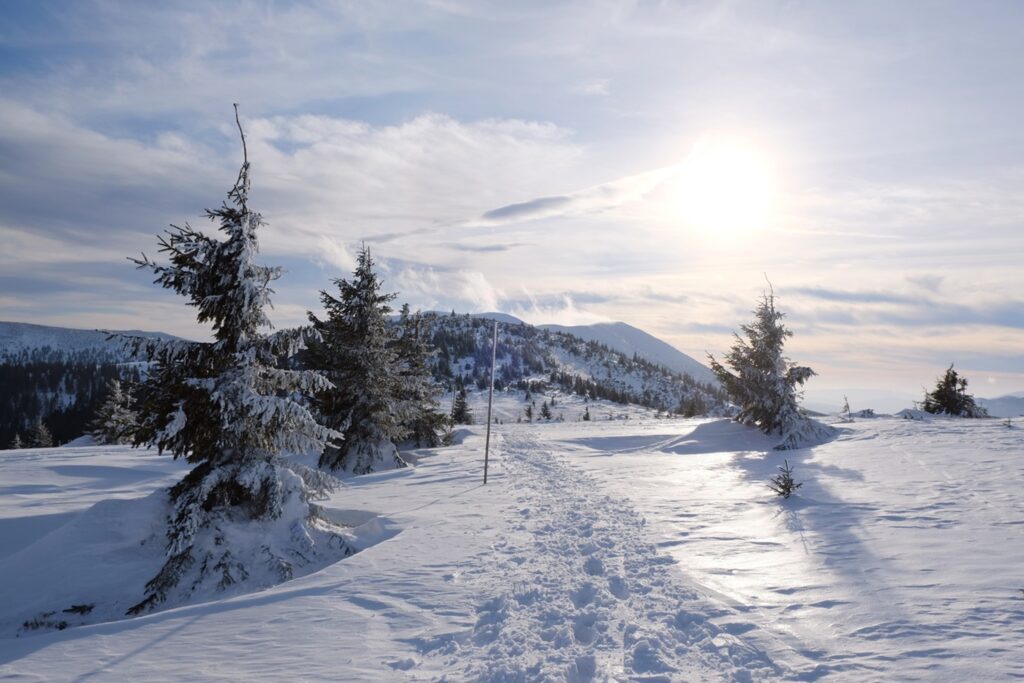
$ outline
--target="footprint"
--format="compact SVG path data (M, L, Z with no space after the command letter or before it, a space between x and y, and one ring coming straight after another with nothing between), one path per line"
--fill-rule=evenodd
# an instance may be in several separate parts
M604 568L601 560L595 557L589 557L584 564L584 571L591 576L598 576L604 574Z
M628 598L630 594L629 588L625 580L620 576L611 576L609 579L609 589L613 596L620 600Z
M596 589L594 585L588 582L582 585L571 593L570 597L575 607L578 609L582 608L591 603L596 595Z
M593 614L584 614L579 616L574 620L573 635L576 642L585 645L590 645L596 639L596 631L594 627L597 617Z

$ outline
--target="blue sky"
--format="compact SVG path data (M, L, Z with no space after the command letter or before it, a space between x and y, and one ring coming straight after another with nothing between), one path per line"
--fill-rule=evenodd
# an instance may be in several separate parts
M151 285L124 257L155 248L154 234L170 223L201 223L201 209L218 203L233 181L241 157L230 104L239 102L250 141L254 204L271 224L263 237L263 258L289 270L277 287L275 322L298 324L332 278L347 274L354 250L364 239L377 254L386 284L418 308L507 311L534 322L625 321L650 331L696 357L724 351L770 277L793 330L790 355L818 369L807 398L827 403L846 392L862 401L906 401L954 361L981 396L1024 389L1024 198L1024 80L1019 78L1024 7L1014 3L636 2L436 2L220 2L216 3L4 2L0 22L0 288L0 319L85 327L133 327L200 336L185 305Z

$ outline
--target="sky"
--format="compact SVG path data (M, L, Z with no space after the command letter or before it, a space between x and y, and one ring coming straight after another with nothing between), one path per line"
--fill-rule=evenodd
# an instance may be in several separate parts
M1024 5L1008 2L475 2L436 0L421 2L22 2L0 2L0 319L87 328L154 329L202 339L191 309L126 258L156 251L156 236L170 224L208 226L202 209L218 206L235 179L242 155L231 104L239 103L252 169L251 205L269 222L261 238L263 262L287 269L275 286L273 320L278 327L302 323L334 278L349 276L360 244L371 247L386 287L420 310L503 311L533 323L627 322L667 341L697 359L723 354L770 282L792 332L787 355L819 372L808 384L807 403L834 407L848 394L853 408L906 406L954 362L980 397L1024 390L1024 99Z

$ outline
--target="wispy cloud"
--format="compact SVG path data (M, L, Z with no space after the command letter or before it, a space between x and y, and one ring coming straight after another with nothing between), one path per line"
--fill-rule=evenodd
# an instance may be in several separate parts
M683 165L675 164L603 183L561 196L540 197L522 202L507 205L485 212L476 225L493 226L513 222L518 222L560 217L569 217L602 212L642 198L679 173Z

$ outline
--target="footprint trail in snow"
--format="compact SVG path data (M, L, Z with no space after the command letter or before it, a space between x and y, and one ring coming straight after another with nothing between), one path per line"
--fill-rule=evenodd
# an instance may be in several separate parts
M444 669L459 678L482 681L563 681L620 680L639 681L758 680L778 678L781 673L762 651L713 625L708 619L723 615L723 610L685 584L673 561L644 540L644 522L626 501L600 492L593 479L547 449L534 432L512 427L502 433L504 477L497 482L511 503L506 513L510 528L507 538L493 545L493 553L465 575L488 599L478 606L474 627L431 652L445 659Z

